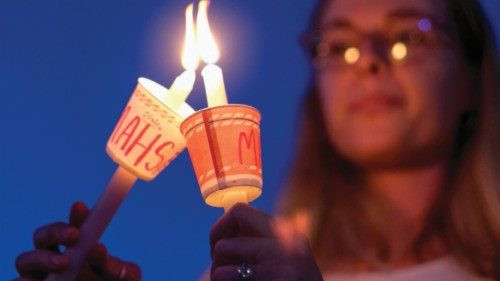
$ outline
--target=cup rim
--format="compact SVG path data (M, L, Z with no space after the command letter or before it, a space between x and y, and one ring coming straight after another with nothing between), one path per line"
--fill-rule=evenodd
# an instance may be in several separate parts
M205 112L209 111L226 107L241 107L249 109L257 113L258 121L258 125L261 118L261 114L260 111L256 108L252 106L244 104L225 104L223 105L222 105L211 107L204 108L195 112L186 118L181 122L180 127L181 132L185 135L191 128L185 132L184 131L185 128L189 122L193 119L197 117ZM220 119L223 120L225 119Z
M168 94L169 90L162 85L150 79L143 77L139 77L138 82L146 91L160 103L182 119L186 119L187 118L196 112L188 103L184 102L180 106L182 110L179 112L175 110L165 103L162 98L163 97Z

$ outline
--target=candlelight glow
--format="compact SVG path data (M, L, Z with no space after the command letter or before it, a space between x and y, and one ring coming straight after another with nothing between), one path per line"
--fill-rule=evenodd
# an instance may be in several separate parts
M394 59L399 61L404 59L407 55L407 48L405 44L401 42L397 42L399 43L394 44L391 50L391 54Z
M345 51L344 56L345 62L348 64L352 64L356 63L359 59L360 57L360 53L359 49L354 47L350 47Z
M199 60L196 42L194 22L193 15L193 8L194 4L192 3L187 6L185 13L186 26L185 33L185 40L182 52L182 64L185 70L195 70L198 66Z
M199 52L202 59L207 63L216 63L220 56L220 53L217 46L214 38L211 32L208 19L208 12L209 0L201 0L199 3L197 17L197 36L199 47Z

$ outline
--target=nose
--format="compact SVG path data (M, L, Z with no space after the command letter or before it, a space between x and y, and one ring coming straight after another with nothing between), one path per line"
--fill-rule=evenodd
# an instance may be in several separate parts
M387 71L388 66L390 63L387 52L387 48L383 45L385 44L380 40L375 39L371 40L365 40L363 44L360 47L360 56L358 61L356 65L357 70L362 74L374 75L378 75L384 71Z

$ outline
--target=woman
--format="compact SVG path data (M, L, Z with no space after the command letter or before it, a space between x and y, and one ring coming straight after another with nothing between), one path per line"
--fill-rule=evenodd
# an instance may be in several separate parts
M247 205L236 205L213 226L210 237L212 259L211 280L447 280L474 280L479 277L500 278L500 169L495 160L500 159L497 72L497 60L491 30L475 0L322 0L318 5L306 41L315 69L313 84L306 100L299 148L280 205L280 218L276 219ZM29 269L22 255L17 261L21 275ZM46 265L39 273L50 271ZM123 269L131 266L117 263Z
M305 212L310 218L309 233L312 249L322 272L348 271L353 272L401 268L437 259L443 256L452 256L465 268L479 275L500 277L500 254L499 166L494 160L498 158L498 94L496 60L491 31L475 1L355 1L333 0L320 3L311 30L321 30L318 43L313 35L314 55L316 62L316 82L307 100L302 142L280 210L290 217ZM329 46L329 54L323 47Z

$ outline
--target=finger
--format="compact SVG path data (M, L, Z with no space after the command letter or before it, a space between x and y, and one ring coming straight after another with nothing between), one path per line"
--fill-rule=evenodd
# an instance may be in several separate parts
M22 254L17 257L15 264L17 270L22 277L35 278L40 278L49 272L56 272L65 269L69 264L68 258L60 254L58 254L48 250L34 250L36 251L27 252Z
M213 256L213 267L218 267L226 265L235 265L243 263L260 264L264 264L269 261L280 260L284 261L289 259L281 247L281 245L277 240L270 238L259 238L239 237L237 238L222 239L217 242L212 250Z
M89 254L89 264L93 266L96 265L104 264L108 258L108 252L106 248L103 244L99 243L92 248Z
M96 271L102 276L107 279L113 280L136 281L141 280L141 272L139 267L135 264L130 262L124 261L118 258L109 255L105 246L101 244L95 246L91 252L89 262L92 268Z
M69 218L69 224L73 226L79 228L83 223L87 217L89 213L89 209L88 208L84 203L80 202L76 202L72 205Z
M66 246L74 244L79 238L79 230L65 223L60 222L56 222L39 228L34 232L33 239L34 245L36 249L49 249L54 250L59 245L64 245Z
M241 279L237 271L237 266L231 265L227 266L216 267L216 268L212 267L212 271L210 276L210 280L213 281L228 281L239 280Z
M129 262L121 260L121 259L110 256L107 263L105 272L107 272L103 275L108 277L106 278L128 281L136 281L141 280L141 273L140 269L136 264Z
M220 218L214 225L210 233L210 242L211 248L219 239L241 236L270 237L274 237L271 225L273 220L273 218L267 214L246 204L239 203L232 207L229 212Z

